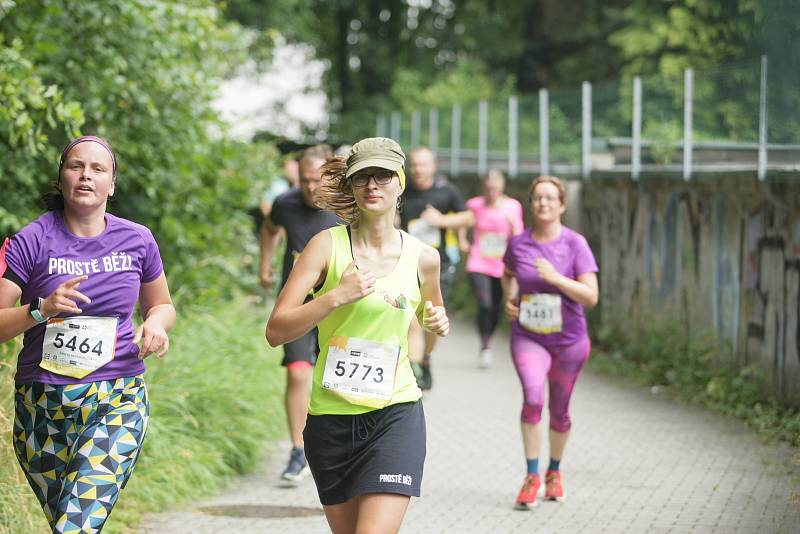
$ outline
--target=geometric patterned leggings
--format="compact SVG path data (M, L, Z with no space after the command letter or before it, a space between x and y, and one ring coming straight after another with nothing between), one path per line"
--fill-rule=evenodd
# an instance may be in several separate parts
M145 435L149 410L144 378L140 375L81 384L54 385L35 382L17 385L15 396L15 416L13 436L16 455L29 483L40 502L53 533L95 533L102 529L132 471Z
M544 402L545 385L548 385L549 398L550 428L558 432L568 432L572 426L569 408L571 398L579 374L590 353L591 345L588 336L572 345L559 347L545 347L522 334L512 334L511 339L512 358L523 388L523 404L520 421L530 424L540 423Z

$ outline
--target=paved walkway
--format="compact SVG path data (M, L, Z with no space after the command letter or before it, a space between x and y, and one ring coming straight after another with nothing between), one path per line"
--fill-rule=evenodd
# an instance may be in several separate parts
M525 471L518 421L522 393L506 351L507 340L496 340L496 364L489 372L476 369L475 336L466 324L456 324L450 336L442 342L434 360L434 389L424 398L428 429L428 453L421 499L413 499L404 523L402 533L662 533L800 533L800 451L766 444L741 425L614 380L585 373L579 380L573 400L573 436L562 464L568 500L563 503L543 502L530 512L513 511L512 505ZM284 442L256 474L238 480L229 492L185 510L148 517L141 531L151 533L329 533L310 477L296 488L281 487L277 480L289 452Z

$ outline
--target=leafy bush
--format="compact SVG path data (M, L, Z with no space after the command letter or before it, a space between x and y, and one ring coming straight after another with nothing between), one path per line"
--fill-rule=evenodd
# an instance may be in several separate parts
M736 368L730 350L710 335L688 335L682 325L664 320L651 320L627 325L607 324L594 328L595 351L590 361L590 367L597 371L624 375L656 389L664 388L680 399L697 403L726 415L741 419L753 428L765 435L786 441L796 446L800 445L800 411L779 405L763 388L759 369L755 367Z
M76 133L92 133L108 138L118 154L118 196L109 206L110 211L150 227L159 242L171 285L180 296L213 298L227 294L243 279L239 244L251 237L252 224L246 213L275 171L274 149L231 141L212 106L220 79L245 60L252 33L222 19L216 2L205 0L185 2L134 0L74 1L56 0L48 2L0 2L0 171L4 200L0 212L0 235L9 235L42 213L37 198L55 177L59 149ZM2 38L14 35L11 44Z

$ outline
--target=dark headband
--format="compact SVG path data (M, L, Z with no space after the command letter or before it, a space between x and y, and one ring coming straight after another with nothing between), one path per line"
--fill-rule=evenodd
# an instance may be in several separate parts
M86 136L82 136L71 141L62 151L59 163L59 176L68 153L77 145L84 142L95 142L101 145L108 151L112 158L113 169L112 170L112 176L116 176L116 160L114 152L109 142L106 140L96 136L88 135Z

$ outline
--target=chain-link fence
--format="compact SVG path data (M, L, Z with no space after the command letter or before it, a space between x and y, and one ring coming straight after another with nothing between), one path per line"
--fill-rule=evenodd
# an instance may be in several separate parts
M551 173L570 178L629 174L634 180L651 173L670 174L687 179L702 173L754 173L762 180L770 173L800 173L800 97L789 72L771 72L766 57L697 71L689 70L677 77L656 76L630 79L551 92L542 89L538 94L513 96L503 100L454 103L450 109L421 110L410 113L390 112L376 117L376 135L393 137L406 147L425 145L435 150L442 170L452 175L484 173L490 168L501 168L512 176Z

